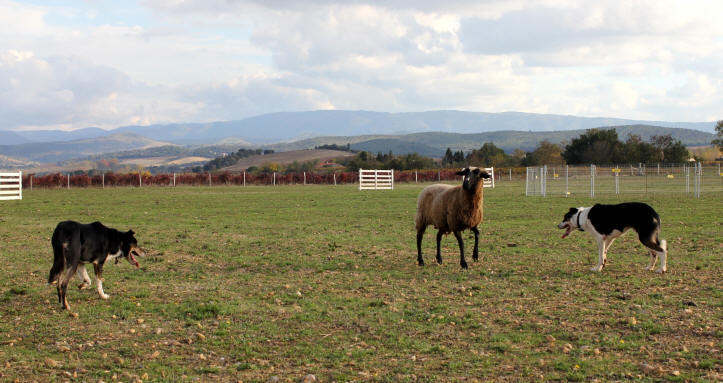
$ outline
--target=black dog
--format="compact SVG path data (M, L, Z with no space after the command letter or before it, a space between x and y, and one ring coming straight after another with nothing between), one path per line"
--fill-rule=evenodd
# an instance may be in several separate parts
M567 237L573 229L589 232L598 242L599 255L598 264L591 269L600 272L606 263L607 251L614 240L621 235L631 229L637 231L640 242L647 247L652 258L646 269L652 271L656 262L656 258L660 256L661 262L657 272L662 274L667 268L667 242L659 239L661 221L659 215L654 209L645 203L631 202L614 205L607 205L597 204L589 208L570 208L557 228L566 230L562 237Z
M48 280L49 284L57 283L58 300L63 309L70 310L66 297L67 287L69 281L76 272L83 282L79 285L80 289L88 287L91 282L84 265L86 263L93 263L97 288L100 298L106 299L110 297L103 292L102 283L102 269L106 259L115 259L118 263L118 258L123 257L138 269L139 265L134 255L141 256L145 253L139 248L133 231L123 232L105 226L99 222L84 224L72 221L63 221L58 224L53 233L51 242L53 247L54 257L53 265L50 271Z

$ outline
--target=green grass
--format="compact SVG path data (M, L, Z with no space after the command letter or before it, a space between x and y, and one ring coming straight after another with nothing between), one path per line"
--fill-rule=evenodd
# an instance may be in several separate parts
M471 241L467 238L469 270L460 270L456 242L452 236L443 240L444 265L435 265L433 230L424 237L425 267L417 267L413 219L420 185L397 185L396 191L358 191L352 186L213 187L88 189L27 191L22 201L3 201L0 213L0 380L114 380L174 381L213 380L267 381L273 374L285 381L296 381L310 372L323 381L454 381L474 378L489 381L605 381L634 379L644 381L715 381L721 377L721 274L723 193L708 193L698 200L679 194L627 196L623 199L649 202L663 217L663 235L670 249L668 273L661 275L644 271L648 259L633 233L618 239L610 251L606 269L601 274L588 271L596 262L596 244L583 232L562 240L555 226L569 207L591 205L587 197L524 198L524 185L501 182L495 190L485 190L485 220L481 226L480 262L471 262ZM56 223L67 218L85 222L99 220L120 230L132 228L147 254L137 271L126 262L105 266L106 302L92 289L77 291L74 278L68 299L77 319L58 309L55 287L44 284L53 259L49 240ZM619 202L613 195L595 201Z

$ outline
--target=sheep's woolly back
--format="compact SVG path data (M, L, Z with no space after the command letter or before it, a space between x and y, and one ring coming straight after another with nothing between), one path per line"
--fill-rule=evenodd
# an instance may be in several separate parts
M482 191L483 183L480 179L474 191L469 192L464 190L461 185L455 186L440 184L431 185L423 189L418 198L417 213L415 221L417 231L424 227L431 225L445 233L460 231L477 226L482 220L483 193Z

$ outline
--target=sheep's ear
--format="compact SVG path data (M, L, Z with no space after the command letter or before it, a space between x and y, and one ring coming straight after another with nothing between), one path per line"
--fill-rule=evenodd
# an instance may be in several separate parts
M469 174L470 173L470 169L469 168L465 168L455 173L458 175L465 176Z
M486 172L482 171L484 172L481 172L481 177L486 179L491 178L490 174Z

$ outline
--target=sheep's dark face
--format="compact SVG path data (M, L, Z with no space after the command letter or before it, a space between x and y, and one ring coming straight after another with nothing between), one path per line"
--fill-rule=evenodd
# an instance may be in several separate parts
M481 179L490 178L490 175L486 172L476 167L467 167L455 173L464 177L462 186L464 190L469 191L474 191L477 187L477 186Z

